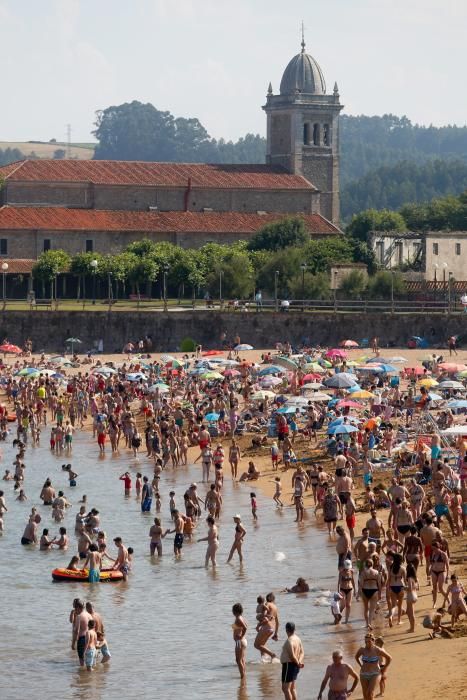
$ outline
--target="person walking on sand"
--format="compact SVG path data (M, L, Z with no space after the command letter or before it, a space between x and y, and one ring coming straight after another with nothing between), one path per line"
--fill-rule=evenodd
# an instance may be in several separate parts
M235 530L234 541L231 548L227 562L228 563L232 560L233 554L237 551L239 558L241 564L243 561L242 548L244 539L246 534L246 531L241 521L241 516L238 514L233 517L235 524Z
M210 515L206 518L206 522L208 525L208 533L206 537L196 540L200 542L206 541L208 543L206 552L205 563L205 567L208 568L210 560L213 567L217 567L216 556L219 544L218 537L218 532L214 517Z
M282 683L282 690L285 700L297 700L296 686L296 682L299 672L304 666L304 650L301 640L295 633L295 624L292 622L286 622L285 629L288 638L283 645L280 660L282 667L281 679Z
M365 642L364 646L359 648L355 657L356 661L360 668L360 678L363 694L363 700L374 700L375 696L376 687L381 675L381 660L385 661L384 667L387 669L391 662L392 658L389 654L375 644L375 639L374 635L368 632L365 636Z
M332 653L332 663L326 669L325 675L322 682L318 696L318 700L322 700L323 692L329 682L328 700L346 700L353 693L357 686L359 681L359 677L354 670L349 664L343 663L343 656L341 651L337 650ZM352 686L348 690L348 683L349 675L353 680Z

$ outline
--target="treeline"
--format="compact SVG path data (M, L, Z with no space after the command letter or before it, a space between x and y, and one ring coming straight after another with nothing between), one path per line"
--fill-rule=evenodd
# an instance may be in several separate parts
M341 210L343 220L347 220L352 214L369 208L398 210L404 205L408 203L426 202L447 195L457 195L467 189L467 161L457 160L448 161L440 160L429 161L420 165L406 160L395 165L382 167L371 171L359 179L349 183L341 190Z
M60 250L47 251L41 255L33 270L34 277L45 285L51 283L57 274L66 273L73 275L79 280L78 290L83 289L83 282L95 276L113 287L113 295L126 296L131 290L153 296L152 292L160 293L164 274L170 296L199 297L208 292L214 297L218 296L221 282L224 298L251 298L258 288L271 297L275 294L276 278L280 296L290 298L326 298L330 297L329 272L334 263L364 262L374 270L374 257L365 244L351 237L341 236L310 240L303 219L286 217L283 221L268 226L265 234L262 230L248 242L239 242L232 245L207 244L198 249L185 249L167 242L154 243L147 239L131 243L125 251L117 255L101 255L94 253L81 253L71 256Z
M4 149L0 149L0 166L3 166L15 161L23 159L24 157L23 153L19 149L15 148L8 148Z
M349 235L358 240L366 242L369 231L455 231L467 231L467 226L467 191L457 196L448 196L434 199L428 202L403 205L397 213L386 209L381 210L371 209L364 210L353 216L346 230Z

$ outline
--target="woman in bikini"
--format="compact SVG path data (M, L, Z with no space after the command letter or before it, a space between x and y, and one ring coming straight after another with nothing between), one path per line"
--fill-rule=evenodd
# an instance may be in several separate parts
M412 514L410 510L408 501L404 500L401 504L399 508L395 511L394 526L399 534L403 543L405 538L409 532L411 527L413 523L413 518Z
M246 531L241 522L241 515L235 515L233 519L235 523L235 530L234 541L231 548L227 562L228 563L232 560L233 554L237 551L239 558L241 564L243 562L242 549L243 541L246 534Z
M381 674L381 661L385 660L384 668L387 669L391 662L392 658L385 650L375 645L375 639L372 633L365 634L365 645L358 650L355 657L357 663L360 667L360 678L363 694L363 700L374 700L375 696L376 687Z
M235 659L240 672L240 676L243 680L245 676L245 656L247 644L246 636L247 626L242 616L243 614L243 608L241 604L237 603L232 608L232 612L235 618L234 622L231 626L232 628L235 647Z
M381 577L379 572L374 566L372 559L366 559L361 576L361 589L362 599L364 606L364 614L366 626L370 628L378 601L381 597Z
M276 658L276 654L267 648L266 644L269 639L274 636L276 631L275 626L275 617L270 609L268 601L262 605L262 611L257 616L259 619L256 628L257 634L254 643L254 647L260 651L261 657L268 656L272 659Z
M395 607L397 606L397 615L398 619L397 624L401 625L402 607L404 596L404 592L406 588L406 568L402 565L403 559L402 554L396 553L393 556L393 561L388 573L388 581L390 601L389 602L389 616L388 621L390 626L393 627L393 612Z
M463 614L467 616L467 606L465 600L466 596L466 592L463 585L458 579L457 575L453 574L451 577L451 583L448 587L447 592L447 596L451 595L451 627L453 627L459 616Z
M205 567L208 568L210 560L214 568L215 568L217 564L216 560L216 556L219 544L218 537L218 532L214 517L211 515L206 518L206 522L208 525L208 533L206 537L198 539L198 542L206 541L208 543L206 552L205 563Z
M353 594L356 588L355 583L354 574L351 561L347 559L344 562L343 568L339 571L338 582L338 591L344 596L343 605L345 609L345 616L344 623L348 623L349 619Z
M447 579L449 571L449 559L447 553L441 550L437 541L433 541L431 545L432 549L430 557L430 569L432 584L433 607L436 607L437 593L440 592L446 600L446 592L444 589L444 584Z
M237 479L238 466L240 458L240 448L235 438L233 438L230 445L229 450L229 462L231 469L232 479L235 480Z

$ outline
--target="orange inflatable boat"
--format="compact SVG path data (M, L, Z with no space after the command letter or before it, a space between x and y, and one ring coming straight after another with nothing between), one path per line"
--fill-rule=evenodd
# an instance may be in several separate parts
M74 570L61 568L57 568L52 571L52 577L54 581L73 581L88 582L89 571L87 569L81 570ZM117 582L123 580L123 575L121 571L115 570L102 570L100 573L100 582Z

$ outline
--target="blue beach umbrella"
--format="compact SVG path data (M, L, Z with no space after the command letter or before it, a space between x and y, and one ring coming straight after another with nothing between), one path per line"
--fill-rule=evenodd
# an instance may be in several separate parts
M207 420L209 422L216 422L219 420L220 416L220 414L213 412L205 415L205 420Z
M341 424L333 427L328 427L327 433L330 435L337 434L347 434L357 432L358 428L352 425Z
M328 387L335 388L348 388L356 385L357 383L354 377L348 373L342 372L324 380L323 384Z
M467 400L463 399L464 400L453 400L448 402L447 407L456 409L463 408L467 408Z
M289 414L296 413L299 407L297 406L286 406L279 408L276 413L283 414Z
M278 366L270 366L264 368L259 371L259 376L266 376L264 375L283 373L285 369Z

